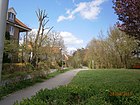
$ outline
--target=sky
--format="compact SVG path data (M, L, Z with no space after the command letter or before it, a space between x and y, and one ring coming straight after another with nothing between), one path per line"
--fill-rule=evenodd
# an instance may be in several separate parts
M113 5L112 0L9 0L9 8L13 6L17 13L17 18L19 19L29 27L33 29L37 29L38 27L38 22L35 11L39 9L41 9L45 10L48 14L49 20L48 27L50 27L54 26L53 30L60 33L64 40L64 42L68 50L69 51L74 50L80 48L84 48L93 38L97 38L99 34L100 31L102 31L106 37L107 33L107 30L117 22L117 17L112 7Z

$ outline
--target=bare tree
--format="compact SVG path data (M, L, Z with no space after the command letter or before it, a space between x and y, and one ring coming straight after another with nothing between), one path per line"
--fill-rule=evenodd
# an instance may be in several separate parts
M132 65L133 65L134 61L134 56L132 52L136 49L138 44L137 42L138 41L133 38L131 38L123 32L119 30L119 29L115 27L111 27L108 33L108 37L104 39L100 38L98 39L94 39L89 43L87 47L88 49L86 56L87 56L86 58L91 66L92 62L94 61L94 66L97 68L127 68Z
M27 42L26 45L27 43L26 47L26 51L28 48L28 52L29 50L32 54L31 53L32 57L31 62L33 65L33 66L37 67L36 66L38 62L40 49L42 49L43 44L46 39L48 36L47 36L50 31L51 31L53 27L50 28L46 27L47 23L49 22L48 15L45 10L40 10L40 8L37 12L36 10L36 13L38 20L39 25L37 31L37 33L35 32L30 33L26 42ZM46 34L45 32L44 34L45 30L47 30Z

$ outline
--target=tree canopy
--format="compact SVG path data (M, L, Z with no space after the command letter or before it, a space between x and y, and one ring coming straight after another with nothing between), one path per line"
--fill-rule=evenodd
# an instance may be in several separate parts
M128 68L132 66L133 66L134 63L138 61L135 60L134 54L132 53L137 47L137 40L132 37L130 37L123 32L119 30L119 29L115 27L111 27L108 33L108 37L107 38L103 38L95 39L91 40L87 47L88 50L87 51L86 59L87 59L89 63L89 67L100 68Z
M113 7L115 11L115 12L118 16L118 18L121 22L122 23L118 22L117 24L119 28L127 33L128 35L133 36L140 40L140 1L138 0L113 0L114 7Z

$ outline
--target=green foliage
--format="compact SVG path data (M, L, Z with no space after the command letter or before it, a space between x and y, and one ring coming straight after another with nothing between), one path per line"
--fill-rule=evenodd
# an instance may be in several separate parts
M48 62L39 62L38 64L38 68L36 69L40 70L44 70L49 71L50 68L48 66Z
M42 103L42 105L138 105L140 102L140 93L139 86L140 88L139 79L140 71L138 70L98 70L94 71L90 70L91 71L83 71L79 73L78 74L72 81L69 85L65 86L61 86L61 87L50 90L47 89L39 91L37 94L30 99L25 99L20 102L16 102L15 105L36 105L36 103ZM113 95L115 96L111 96L112 93L110 92L117 92ZM119 95L121 94L119 93L125 93L123 94Z
M5 38L6 40L10 40L10 33L8 32L5 33Z
M108 33L108 37L107 38L103 38L101 37L98 39L94 39L89 43L87 48L88 48L87 52L86 57L85 57L88 62L90 67L103 68L128 68L132 67L132 65L136 63L136 61L134 57L133 51L138 48L138 41L131 37L131 38L123 32L119 30L119 29L115 27L111 27Z
M5 40L4 45L5 43L4 52L7 53L13 53L11 54L16 53L19 51L18 41L14 40Z
M11 39L13 40L5 40L4 43L4 52L3 63L17 62L18 58L19 48L18 41L16 40ZM7 37L7 39L8 39L8 38Z
M3 63L2 77L6 77L8 78L4 78L6 79L11 78L12 76L12 78L17 76L21 76L17 74L20 74L18 73L23 74L27 74L31 72L35 69L30 63L25 63L27 64L23 63ZM7 76L11 76L9 77Z
M22 80L22 81L9 84L7 84L4 86L0 86L0 101L2 98L3 97L9 94L14 92L15 91L22 89L26 87L31 86L37 82L41 82L42 80L39 78L35 78L37 79Z
M26 68L28 71L33 70L35 70L35 67L30 63L25 63Z
M18 78L16 77L21 77L20 79L22 80L17 81L16 80L12 82L14 83L5 84L7 85L4 86L0 86L0 100L5 96L9 94L22 89L30 86L34 85L35 83L42 82L47 79L49 79L56 76L57 75L58 75L65 72L69 70L70 69L65 69L62 71L58 71L44 75L44 73L42 76L42 72L44 71L33 71L29 73L30 72L16 72L12 74L3 75L5 76L2 78L10 78L11 80L15 77ZM33 77L31 79L23 80L23 77L27 75L27 74L31 74Z
M73 67L74 68L82 68L80 67L85 66L84 58L85 52L86 51L83 47L82 49L76 49L78 50L74 52L73 55L69 60L69 65Z
M7 53L5 53L7 52L3 53L3 63L10 63L11 62L10 58L9 58ZM9 32L6 32L5 35L5 40L10 40L10 36Z
M12 61L10 60L12 59L8 58L8 54L7 53L3 53L3 63L10 63Z

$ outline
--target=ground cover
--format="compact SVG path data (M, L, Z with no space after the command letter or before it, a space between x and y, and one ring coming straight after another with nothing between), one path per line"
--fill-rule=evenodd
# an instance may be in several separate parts
M135 70L117 69L111 69L107 70L88 70L79 72L69 85L65 86L61 86L61 87L50 90L47 89L39 91L37 94L30 99L25 99L20 102L16 102L15 105L32 105L36 104L47 105L139 105L140 103L140 70Z
M4 86L0 86L0 101L4 96L8 96L7 95L19 90L23 89L24 88L28 88L26 87L32 86L37 83L42 82L48 79L55 77L55 76L65 72L71 69L63 69L65 70L61 70L45 75L47 76L40 77L42 76L38 77L32 78L31 79L23 80L16 82L12 82L14 83L7 84Z

